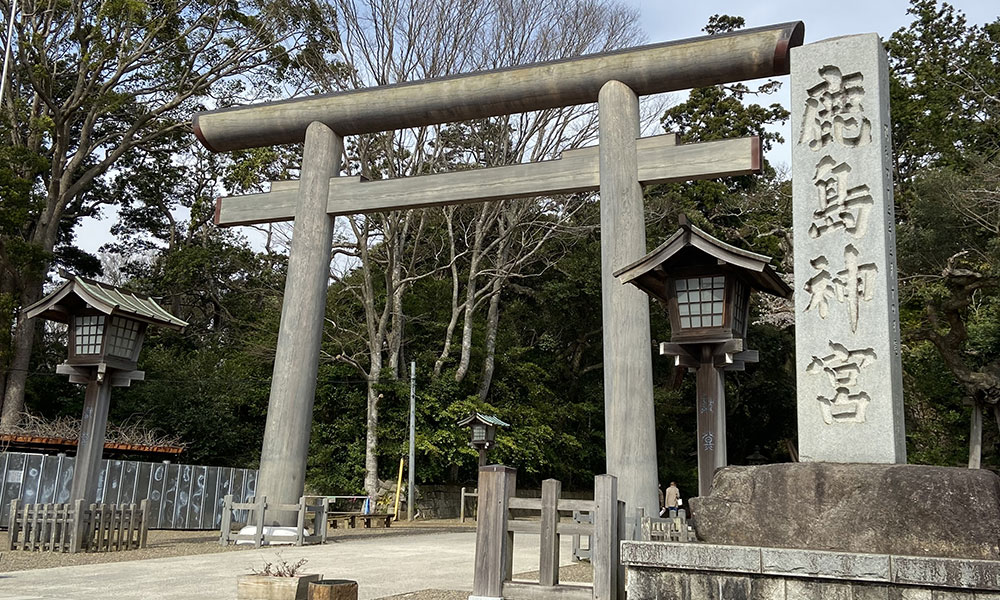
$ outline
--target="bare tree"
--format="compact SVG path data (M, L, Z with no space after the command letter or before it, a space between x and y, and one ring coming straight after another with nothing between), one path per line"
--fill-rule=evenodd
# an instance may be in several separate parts
M449 361L454 336L461 335L455 377L460 381L470 372L474 316L487 305L487 363L484 367L482 395L489 389L503 286L508 280L537 272L539 252L574 209L562 198L546 198L351 217L349 231L334 251L352 260L350 271L335 273L342 285L354 291L365 316L353 326L333 315L329 335L337 350L329 355L355 366L368 382L368 424L365 489L373 495L377 488L378 383L383 371L393 378L399 375L404 322L403 298L415 281L433 275L452 278L451 316L435 371L438 375ZM635 11L613 0L338 0L344 60L351 69L336 84L343 89L382 85L516 65L632 46L641 39ZM486 119L474 122L396 131L357 137L349 147L349 168L369 178L399 177L457 169L496 166L557 157L560 152L596 138L596 108L584 106Z

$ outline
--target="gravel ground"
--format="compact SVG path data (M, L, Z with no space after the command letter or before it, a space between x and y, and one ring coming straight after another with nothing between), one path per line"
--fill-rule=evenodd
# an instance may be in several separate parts
M218 533L213 531L195 531L151 530L148 535L148 545L145 549L116 552L68 554L47 552L5 551L0 554L0 572L16 571L54 567L128 561L223 552L237 552L254 548L250 545L222 547L218 541ZM472 530L476 526L472 520L462 524L457 520L436 520L394 523L391 528L329 530L329 536L335 539L372 536L410 535L426 532L460 529ZM428 589L387 597L381 600L467 600L470 592L438 589ZM592 566L585 562L562 567L559 579L563 582L592 583ZM538 581L538 571L515 574L515 580ZM7 532L0 532L0 548L7 548Z
M469 591L462 591L435 589L428 589L408 593L384 597L378 600L469 600ZM588 562L582 562L560 567L560 581L564 583L592 583L593 579L592 565ZM514 579L519 580L533 581L537 582L539 575L538 571L514 574Z
M0 554L0 572L5 572L66 566L106 563L224 552L235 552L252 549L252 545L231 545L224 547L219 544L219 533L214 531L149 530L146 548L128 551L70 554L51 552L5 551ZM444 529L474 529L475 523L467 520L464 525L455 520L438 520L394 523L391 528L355 529L329 529L329 538L342 538L368 536L417 534L423 531L438 531ZM0 532L0 548L8 548L7 532Z

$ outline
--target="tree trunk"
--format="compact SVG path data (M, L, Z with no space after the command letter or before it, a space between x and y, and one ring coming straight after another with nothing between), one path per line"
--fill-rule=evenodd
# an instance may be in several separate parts
M485 355L478 395L481 401L485 401L490 389L495 367L495 354L499 315L500 293L502 285L502 279L496 278L492 285L492 294L489 305L486 328Z
M374 369L373 364L372 375L368 378L367 427L365 450L365 479L364 486L367 495L371 497L373 502L377 501L377 496L379 487L378 482L377 430L379 414L379 402L380 398L376 388L379 378L379 370Z
M518 220L511 215L516 213L516 204L510 202L498 216L498 235L501 239L497 254L497 263L496 267L499 272L494 277L490 290L491 294L486 326L485 354L479 391L480 400L485 401L489 391L495 369L495 354L498 329L500 298L500 293L506 280L504 271L508 268L509 251L511 240L508 234L508 217L512 223Z
M489 210L489 203L484 203L474 230L474 241L469 266L469 271L464 308L464 320L461 347L461 354L458 367L454 379L461 384L467 374L471 359L473 323L476 295L476 280L478 273L482 250L483 238Z
M5 384L2 411L0 415L0 427L5 429L17 425L24 410L24 396L28 371L35 334L36 321L23 319L23 313L18 319L13 336L13 351L8 373ZM41 283L29 282L21 297L21 308L28 306L38 300L41 296Z
M973 469L979 469L981 465L982 433L983 423L982 408L979 403L974 401L971 416L971 426L969 448L969 455L968 468Z
M445 207L445 216L450 247L450 269L452 280L452 289L451 316L446 330L445 337L441 353L435 363L433 372L435 377L440 376L443 366L449 355L454 333L461 311L459 307L459 276L456 256L457 252L455 243L453 221L454 207Z

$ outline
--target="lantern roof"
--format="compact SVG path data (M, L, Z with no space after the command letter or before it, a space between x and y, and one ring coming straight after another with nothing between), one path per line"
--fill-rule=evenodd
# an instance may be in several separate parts
M53 292L25 309L26 318L40 317L63 323L68 323L72 314L83 305L110 316L120 316L179 331L189 324L163 309L152 297L76 275L63 273L67 280Z
M672 269L705 264L705 258L714 259L716 265L726 265L742 274L754 289L788 299L792 297L792 290L769 265L771 257L741 249L717 239L689 222L681 215L680 228L662 244L640 259L613 274L624 283L632 283L647 293L665 302L669 299L666 281Z
M504 422L495 416L487 415L476 412L471 415L458 422L458 426L467 426L477 422L488 426L509 427L508 423Z

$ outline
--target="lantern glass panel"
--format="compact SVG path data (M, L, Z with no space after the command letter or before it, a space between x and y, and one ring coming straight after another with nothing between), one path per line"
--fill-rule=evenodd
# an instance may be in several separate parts
M486 441L486 426L477 424L473 426L472 431L472 441L477 442Z
M737 280L735 284L734 321L734 331L740 336L745 336L746 332L748 312L748 300L749 294L745 284L741 281Z
M75 355L93 355L100 354L103 340L105 315L79 315L74 317L75 342L74 351Z
M140 324L136 321L119 317L112 317L108 331L108 354L125 358L130 358L133 356L139 336L139 330Z
M725 276L707 276L679 279L675 281L679 321L682 329L709 327L721 327L723 323L723 314L725 287Z

